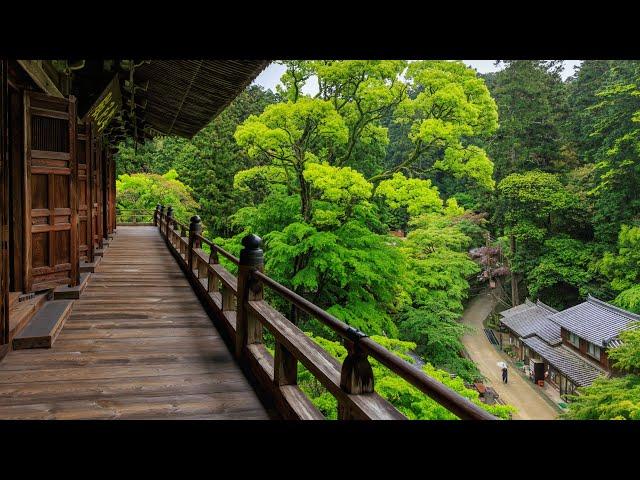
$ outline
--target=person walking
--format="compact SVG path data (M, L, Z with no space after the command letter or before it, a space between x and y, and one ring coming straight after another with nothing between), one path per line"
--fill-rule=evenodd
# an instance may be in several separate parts
M502 380L504 384L508 383L508 371L506 366L505 365L502 369Z

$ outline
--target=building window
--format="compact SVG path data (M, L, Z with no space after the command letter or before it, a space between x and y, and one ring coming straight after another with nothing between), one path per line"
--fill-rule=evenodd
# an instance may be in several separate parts
M600 348L594 344L592 343L588 343L588 346L587 351L589 355L597 359L598 360L600 360Z
M569 342L576 347L579 348L580 344L579 343L579 337L575 334L573 332L569 332Z

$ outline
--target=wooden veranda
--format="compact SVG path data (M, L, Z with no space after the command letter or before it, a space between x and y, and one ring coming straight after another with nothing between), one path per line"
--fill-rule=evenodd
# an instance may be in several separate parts
M10 352L0 364L0 419L269 419L265 409L201 305L156 228L121 226L72 311L51 349L18 350Z

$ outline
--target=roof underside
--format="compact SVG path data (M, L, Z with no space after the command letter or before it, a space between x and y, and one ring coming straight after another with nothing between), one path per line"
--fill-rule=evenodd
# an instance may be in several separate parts
M145 123L160 133L191 138L217 115L228 106L230 102L246 88L270 62L266 60L153 60L135 69L135 84L143 84L148 81L148 87L144 94L147 104L144 114Z

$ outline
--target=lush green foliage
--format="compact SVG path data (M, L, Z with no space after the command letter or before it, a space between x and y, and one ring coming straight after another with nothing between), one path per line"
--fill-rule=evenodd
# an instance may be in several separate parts
M121 174L116 181L117 207L122 212L126 221L126 211L132 210L152 213L158 203L167 207L172 206L174 210L174 215L179 221L188 222L189 218L198 207L192 196L192 189L180 181L175 170L171 170L163 175L139 173L135 174Z

